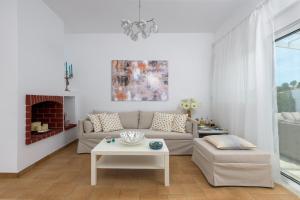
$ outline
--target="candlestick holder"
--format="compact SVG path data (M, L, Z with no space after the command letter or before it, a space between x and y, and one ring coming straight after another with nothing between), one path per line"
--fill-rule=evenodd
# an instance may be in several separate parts
M73 69L72 64L70 65L67 64L67 61L65 64L65 78L64 76L65 80L65 85L66 83L65 91L70 91L69 88L70 82L69 80L73 78Z

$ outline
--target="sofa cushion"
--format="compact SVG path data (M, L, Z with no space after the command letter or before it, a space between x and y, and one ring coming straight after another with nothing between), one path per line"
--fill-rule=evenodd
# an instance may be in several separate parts
M172 126L174 118L174 114L165 113L155 112L152 123L151 128L153 130L157 130L169 132L172 130Z
M168 140L193 140L193 137L191 133L184 134L176 132L166 132L158 131L147 129L127 129L125 130L132 131L140 131L144 133L146 138L162 138ZM104 132L94 132L87 134L84 135L84 137L94 139L103 139L108 136L118 138L120 137L120 132L122 132L122 130L118 130L120 131Z
M122 130L123 128L122 124L121 123L120 118L118 114L119 113L102 113L104 114L99 114L99 119L100 117L101 124L103 128L103 132L109 132L113 131Z
M143 129L141 130L145 133L145 137L148 138L162 138L168 140L191 140L193 139L193 135L189 133L183 134L184 133L174 132L168 132L155 130L147 129Z
M93 126L92 122L89 120L84 120L83 125L84 131L85 133L89 133L93 132L94 129Z
M135 112L119 112L119 116L121 121L121 123L124 129L136 129L138 128L139 116L139 112L137 111L133 111Z
M149 129L151 127L153 118L154 116L154 112L144 111L140 111L139 122L138 128L141 129Z

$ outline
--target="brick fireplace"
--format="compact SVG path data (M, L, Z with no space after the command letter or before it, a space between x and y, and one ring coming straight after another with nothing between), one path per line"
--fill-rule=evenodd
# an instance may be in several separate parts
M63 96L55 96L33 95L26 95L26 140L25 142L27 145L63 132L64 128L63 107ZM31 126L32 122L40 122L43 124L48 124L49 131L44 132L32 131Z

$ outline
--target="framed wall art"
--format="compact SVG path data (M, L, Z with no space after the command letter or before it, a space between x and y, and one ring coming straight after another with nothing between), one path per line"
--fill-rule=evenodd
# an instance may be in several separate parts
M162 60L112 60L111 73L112 94L111 95L112 101L168 101L168 61Z

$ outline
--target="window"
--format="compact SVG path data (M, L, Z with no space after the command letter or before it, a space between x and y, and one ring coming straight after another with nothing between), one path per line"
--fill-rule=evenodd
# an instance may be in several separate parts
M277 99L278 111L277 115L278 123L279 145L280 159L281 173L285 176L298 183L300 183L300 30L297 30L276 40L275 44L276 48L276 66L275 75L277 90Z

